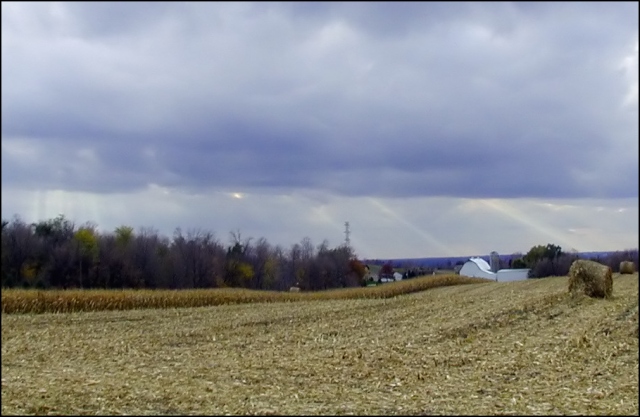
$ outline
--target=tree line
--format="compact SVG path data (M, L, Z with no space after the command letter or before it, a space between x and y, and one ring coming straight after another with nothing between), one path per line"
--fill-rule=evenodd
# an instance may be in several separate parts
M514 254L513 259L510 263L510 268L530 268L530 278L541 278L551 276L563 276L568 275L571 264L579 258L578 253L568 252L564 252L560 246L555 244L550 243L545 245L537 245L532 247L525 255L519 254ZM637 269L639 261L638 249L627 249L622 251L618 251L610 253L605 256L598 256L592 259L598 262L610 267L613 272L619 272L619 266L622 261L629 261L634 262Z
M29 224L16 215L10 221L2 219L1 250L1 280L3 288L18 287L47 289L88 288L119 289L124 288L175 289L237 287L264 290L287 290L292 286L298 286L303 290L319 290L362 285L366 266L358 260L352 248L345 245L331 248L326 240L317 246L307 237L287 248L271 244L264 238L243 238L240 231L230 233L230 244L224 245L212 232L200 229L185 231L177 227L171 239L161 235L154 228L139 228L136 232L132 227L123 225L110 232L99 232L96 224L88 222L78 227L64 216Z

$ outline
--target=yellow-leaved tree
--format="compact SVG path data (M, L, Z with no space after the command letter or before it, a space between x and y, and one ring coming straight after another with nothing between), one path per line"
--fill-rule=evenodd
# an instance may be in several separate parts
M99 250L97 237L94 228L90 226L86 226L78 229L74 235L74 239L76 242L79 255L79 280L80 288L83 288L84 284L83 275L83 265L85 260L94 263L97 259Z

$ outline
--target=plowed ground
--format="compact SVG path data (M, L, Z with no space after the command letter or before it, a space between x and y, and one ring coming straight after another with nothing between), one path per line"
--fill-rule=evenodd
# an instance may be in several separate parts
M567 296L567 277L507 283L488 283L442 288L386 299L309 301L193 308L47 314L2 315L2 414L480 414L638 414L638 274L614 276L614 299L604 300Z

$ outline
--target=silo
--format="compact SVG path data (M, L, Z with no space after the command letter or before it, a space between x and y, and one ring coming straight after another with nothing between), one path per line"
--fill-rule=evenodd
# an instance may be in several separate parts
M491 271L493 272L497 272L500 268L500 260L499 255L496 251L492 251L490 254L490 262Z

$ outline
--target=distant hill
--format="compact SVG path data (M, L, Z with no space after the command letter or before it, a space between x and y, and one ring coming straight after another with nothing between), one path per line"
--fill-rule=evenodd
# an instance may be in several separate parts
M394 268L409 267L447 268L451 268L458 262L464 262L473 257L479 257L489 262L489 255L476 255L472 256L442 257L408 258L382 259L365 259L363 262L370 265L383 265L384 263L391 262ZM604 257L617 251L605 251L603 252L593 251L591 252L580 252L576 254L582 258L588 258ZM512 253L507 255L500 255L501 261L508 262L515 257Z

